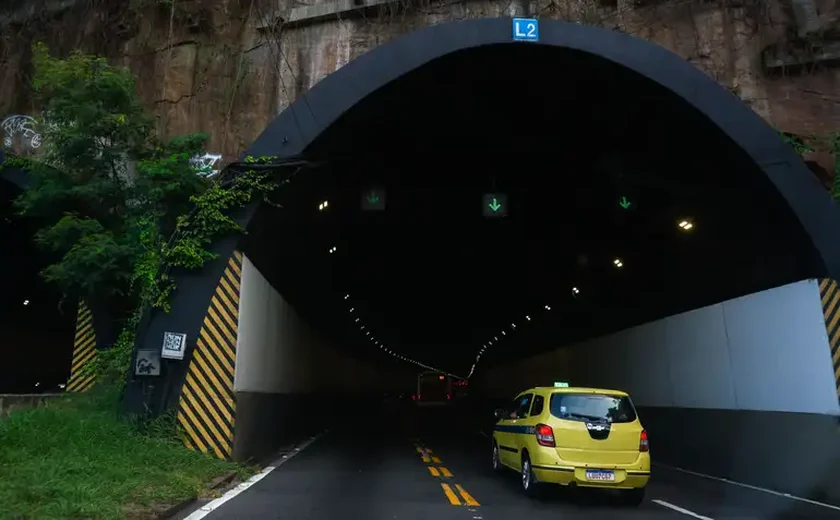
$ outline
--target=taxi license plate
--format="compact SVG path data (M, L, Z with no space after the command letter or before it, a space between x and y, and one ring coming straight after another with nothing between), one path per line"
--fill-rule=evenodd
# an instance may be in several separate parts
M613 471L601 470L586 470L586 479L592 481L615 481L615 475Z

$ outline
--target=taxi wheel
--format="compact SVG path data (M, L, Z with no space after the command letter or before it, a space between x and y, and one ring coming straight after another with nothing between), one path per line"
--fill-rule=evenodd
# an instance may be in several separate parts
M522 459L521 470L521 482L522 488L526 495L533 496L536 492L537 483L531 464L530 460L527 454L524 454Z
M500 457L498 445L494 441L493 445L492 458L492 467L493 471L498 472L502 471L502 466L500 462Z

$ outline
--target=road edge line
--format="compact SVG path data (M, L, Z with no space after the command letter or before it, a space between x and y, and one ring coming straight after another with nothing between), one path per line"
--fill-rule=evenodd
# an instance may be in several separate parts
M699 520L713 520L712 518L705 516L699 514L689 510L659 499L655 499L650 501L659 505L685 515L690 516Z
M826 503L789 494L728 479L705 474L670 465L655 462L654 466L659 466L687 474L694 476L708 479L730 484L765 493L806 503L813 505L830 509L840 511L840 506Z
M248 490L251 486L266 476L270 473L302 452L317 440L327 433L327 430L314 436L295 447L293 451L271 463L271 465L267 466L244 482L234 487L218 498L206 504L190 514L183 520L200 520L216 510L225 503L243 492Z

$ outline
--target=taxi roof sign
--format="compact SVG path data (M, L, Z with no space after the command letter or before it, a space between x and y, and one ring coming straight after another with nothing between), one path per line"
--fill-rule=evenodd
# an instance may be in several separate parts
M567 382L554 382L554 387L557 388L569 388L569 383Z

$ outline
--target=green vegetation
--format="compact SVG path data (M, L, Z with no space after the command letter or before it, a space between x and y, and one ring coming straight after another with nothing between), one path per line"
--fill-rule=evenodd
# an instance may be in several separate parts
M129 367L137 326L143 312L151 307L168 313L170 297L177 288L170 273L171 269L199 269L215 256L210 249L215 239L242 229L229 215L259 196L266 197L275 187L269 168L255 167L226 180L210 176L192 158L203 154L207 135L194 134L163 140L154 134L152 117L136 97L135 80L127 69L110 65L105 59L76 52L64 59L52 56L43 44L33 46L33 88L43 112L38 124L44 143L41 155L9 158L6 162L27 169L32 181L15 203L21 214L43 223L34 240L57 260L41 272L46 280L57 285L72 304L83 298L93 312L121 325L122 332L85 369L97 376L98 384L90 393L63 396L38 409L14 412L0 422L0 510L13 518L147 518L183 499L207 492L211 480L232 470L244 475L248 468L185 449L174 416L133 418L119 414L118 403ZM268 160L247 160L255 165Z
M95 370L100 380L121 381L128 370L136 325L142 312L150 307L168 311L170 297L177 288L169 272L172 268L198 269L216 256L209 250L215 238L241 230L229 213L248 204L256 194L266 195L276 187L267 171L243 171L228 183L212 177L191 159L203 153L207 134L179 136L163 141L154 134L152 117L137 98L134 78L127 68L111 66L105 59L76 52L65 59L53 57L42 43L33 46L33 87L39 103L44 109L38 125L45 142L43 155L32 158L13 158L8 162L27 168L33 180L16 202L20 213L45 223L35 237L37 244L59 259L41 272L46 280L59 286L67 299L84 299L95 314L106 314L109 321L124 324L123 334L112 340L114 344L86 369Z
M821 136L811 136L806 138L801 136L785 133L777 130L780 137L791 146L798 155L803 156L807 153L814 151L816 146L826 150L830 150L834 154L833 175L831 194L835 200L840 201L840 132L834 132Z
M251 471L247 468L185 449L177 437L172 416L164 416L138 429L138 423L119 416L116 407L118 388L101 385L86 394L69 394L36 409L14 412L0 422L0 501L3 518L24 518L28 519L73 518L107 519L112 518L149 518L187 498L218 494L209 489L212 481L235 470L242 479Z

